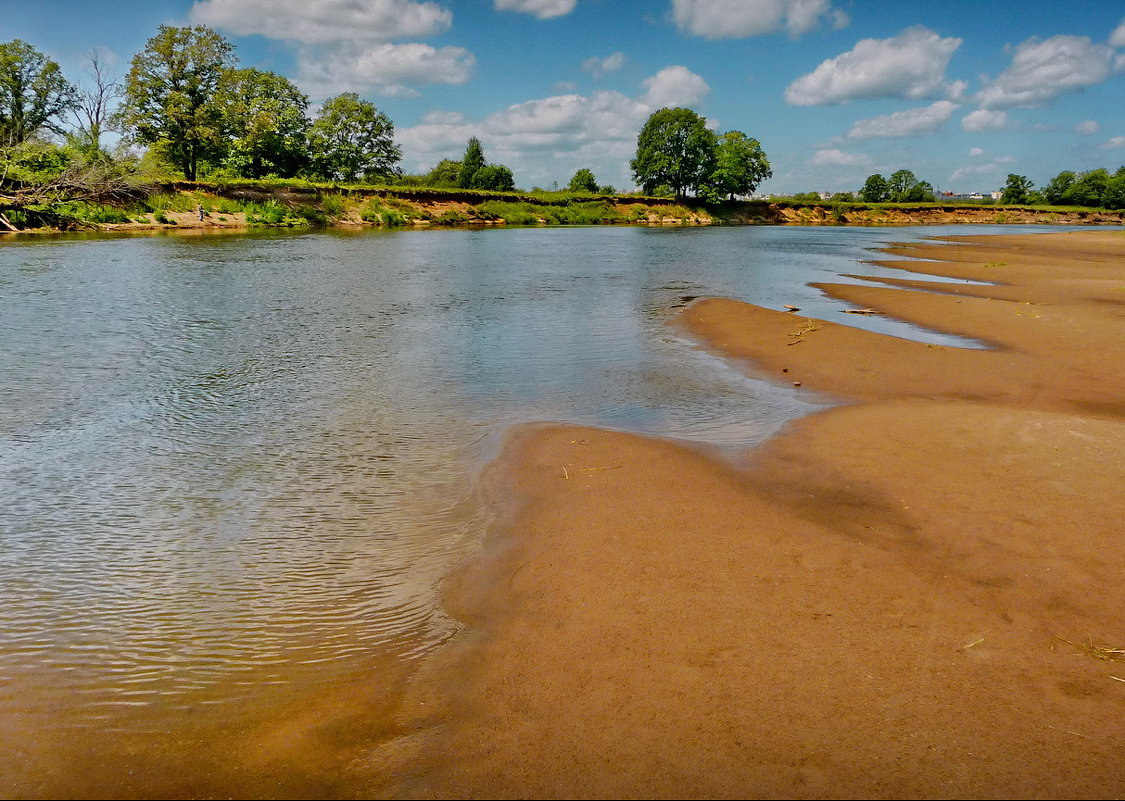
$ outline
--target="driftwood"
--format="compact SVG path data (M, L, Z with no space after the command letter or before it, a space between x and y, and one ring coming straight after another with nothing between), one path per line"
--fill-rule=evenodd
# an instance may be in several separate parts
M882 313L874 309L868 308L862 309L843 309L843 313L867 315L877 315Z

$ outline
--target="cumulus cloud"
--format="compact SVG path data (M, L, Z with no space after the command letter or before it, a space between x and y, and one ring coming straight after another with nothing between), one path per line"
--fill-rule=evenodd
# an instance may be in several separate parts
M775 33L784 30L792 36L798 36L814 29L823 21L839 29L850 23L847 14L833 7L831 0L673 0L672 16L680 31L709 39L741 38Z
M998 162L989 162L991 163L972 165L956 169L949 177L947 183L954 184L968 177L975 176L996 174L1000 169Z
M495 9L503 11L512 11L530 14L540 19L545 19L563 16L571 12L575 7L578 0L495 0Z
M1125 19L1123 19L1112 32L1109 37L1108 42L1109 45L1116 48L1125 48Z
M785 97L787 104L801 106L838 104L861 98L898 97L916 99L959 90L957 86L943 86L944 72L953 53L963 41L958 38L944 38L923 26L914 26L889 39L863 39L850 51L823 62L811 73L797 79L786 88Z
M1001 130L1008 128L1010 124L1006 112L983 109L978 109L966 115L961 121L961 128L968 132L979 132Z
M1108 140L1101 145L1101 149L1108 150L1125 148L1125 136L1117 136Z
M588 95L570 93L520 102L475 121L456 113L431 113L418 125L396 130L396 140L404 150L404 167L424 171L442 158L460 158L469 138L476 135L482 142L488 159L511 167L522 185L548 184L553 180L566 179L579 168L591 168L599 180L622 185L631 180L625 171L634 152L637 133L652 112L666 105L686 105L710 91L703 80L684 68L673 66L660 71L643 83L644 92L635 98L616 91L598 91Z
M865 155L850 153L837 149L823 149L817 151L811 160L811 164L815 166L859 166L871 164L871 159Z
M640 101L655 109L665 107L692 106L703 100L710 93L710 88L703 78L682 66L674 65L665 68L643 82L646 92Z
M968 155L973 158L983 157L986 153L984 150L978 147L974 147L970 149L970 150Z
M404 38L422 38L446 32L451 26L452 12L432 2L415 2L411 0L367 0L361 3L349 0L217 0L201 0L192 6L189 17L193 23L211 26L236 35L258 34L269 38L298 41L307 44L328 44L350 41L388 41Z
M960 105L952 102L943 100L926 107L906 110L863 120L856 122L848 133L848 137L854 139L885 137L901 137L932 133L942 126Z
M372 92L388 96L407 97L418 96L415 86L437 84L463 84L470 78L476 58L464 48L449 46L438 49L423 43L381 44L363 48L340 47L325 51L321 49L303 51L299 56L297 83L314 98L323 98L343 91Z
M1015 48L1010 65L993 80L986 82L975 98L982 108L1034 107L1044 105L1061 95L1103 82L1116 72L1125 71L1125 56L1119 55L1108 45L1095 44L1089 38L1069 35L1057 35L1041 41L1036 37L1029 38Z
M593 57L585 59L582 63L582 69L593 74L597 79L608 73L621 69L624 65L626 61L625 55L621 52L616 52L603 58Z
M1076 124L1074 129L1076 134L1083 135L1090 135L1098 133L1100 130L1100 126L1098 122L1094 120L1088 120Z

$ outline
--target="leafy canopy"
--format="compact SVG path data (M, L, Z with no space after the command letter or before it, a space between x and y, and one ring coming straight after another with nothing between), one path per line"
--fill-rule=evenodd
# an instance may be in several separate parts
M395 174L402 154L393 139L394 127L389 118L368 101L360 100L356 93L344 93L325 101L317 118L310 126L308 136L313 174L331 180L354 181L361 177L389 177Z
M222 151L225 115L218 99L218 90L224 70L233 67L236 61L231 44L207 26L177 27L161 25L156 36L149 39L144 49L135 55L125 81L122 120L141 142L149 144L166 141L169 157L189 180L195 180L200 160Z
M706 120L688 108L663 108L651 114L638 136L636 155L630 162L633 177L646 193L650 193L661 185L668 185L677 196L683 196L688 190L703 186L714 170L716 142L715 134L706 127Z
M62 134L59 118L74 107L77 101L77 91L63 76L58 64L48 59L34 47L17 39L0 45L0 147L13 147L22 143L42 128Z

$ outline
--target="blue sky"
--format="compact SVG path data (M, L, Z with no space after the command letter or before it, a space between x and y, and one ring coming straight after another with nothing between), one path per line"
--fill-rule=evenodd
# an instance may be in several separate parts
M760 141L775 172L761 192L857 190L869 174L906 168L941 190L967 192L999 189L1010 172L1026 175L1039 187L1061 170L1115 169L1125 162L1125 3L1120 0L956 0L911 2L874 0L209 0L5 0L0 42L21 38L59 62L72 82L82 83L85 57L96 47L119 77L160 25L208 24L234 43L241 65L279 72L294 81L314 103L348 90L372 101L394 121L406 172L424 172L441 158L459 158L470 136L481 138L487 160L511 166L520 188L565 184L579 167L592 169L600 183L632 189L628 164L645 118L661 106L688 106L707 118L719 132L738 129Z

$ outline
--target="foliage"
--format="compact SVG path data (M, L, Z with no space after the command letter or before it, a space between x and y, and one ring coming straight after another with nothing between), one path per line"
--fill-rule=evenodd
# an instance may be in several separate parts
M668 186L678 198L688 191L705 185L715 168L716 136L706 125L706 120L688 108L662 108L650 115L638 136L636 155L630 162L633 177L646 193L650 193L663 184Z
M477 171L486 165L480 140L473 136L468 142L466 150L461 162L457 185L462 188L473 188L473 179Z
M306 115L309 100L289 80L278 74L251 69L229 69L223 74L219 90L229 140L224 165L237 175L256 178L272 175L287 177L295 176L305 165L308 122Z
M164 141L170 158L188 180L194 180L201 160L215 154L223 143L224 113L217 96L223 72L234 64L233 46L207 26L183 27L160 26L158 34L147 41L144 50L134 56L126 79L121 120L140 142L149 144Z
M366 179L390 177L395 174L402 153L393 140L394 124L369 101L360 100L356 93L344 93L325 101L317 118L310 126L308 135L312 175L319 177L352 182L362 176Z
M715 167L709 178L707 188L714 199L724 198L733 199L735 195L747 195L752 193L762 181L772 176L772 170L769 162L758 141L748 137L743 132L735 130L727 132L718 137L715 153Z
M501 191L509 191L514 190L514 178L510 169L502 165L484 165L473 174L471 188L480 190Z
M598 192L598 185L595 177L592 171L583 167L577 171L571 179L566 190L573 192L579 192L594 193Z
M462 162L444 159L437 163L425 177L425 186L454 188L459 186L459 178L462 166Z
M879 203L887 201L890 196L890 190L886 179L880 174L873 174L867 178L863 188L860 191L860 197L864 202L873 203Z
M59 65L22 40L17 39L0 45L0 147L11 147L22 143L41 129L62 134L59 118L72 108L76 101L76 90L63 76Z
M1034 184L1025 176L1013 174L1009 174L1004 188L1001 195L1001 202L1007 204L1024 204L1028 202L1029 194Z
M1121 166L1112 176L1103 168L1077 173L1069 170L1060 172L1043 188L1042 193L1047 202L1053 205L1074 206L1092 208L1121 209L1125 208L1125 166Z

